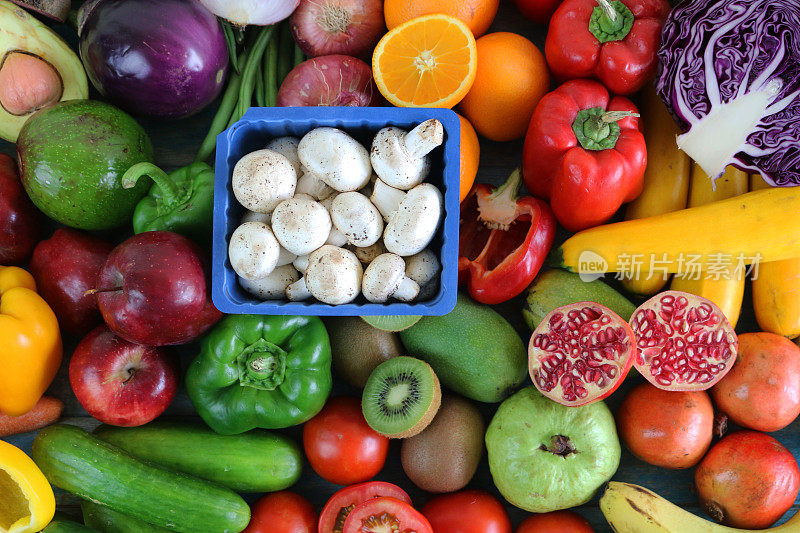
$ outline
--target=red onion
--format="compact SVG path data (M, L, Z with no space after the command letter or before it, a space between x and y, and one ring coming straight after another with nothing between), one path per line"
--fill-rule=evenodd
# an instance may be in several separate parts
M287 107L314 106L353 106L360 107L381 105L383 101L373 79L370 67L359 59L344 55L327 55L307 60L293 69L284 80L277 95L277 105Z
M369 56L385 30L382 0L301 0L290 20L291 28L296 42L305 54L311 57L333 54L344 54L359 57Z
M298 4L299 0L198 0L209 10L219 17L238 25L257 25L264 26L273 24L289 17Z

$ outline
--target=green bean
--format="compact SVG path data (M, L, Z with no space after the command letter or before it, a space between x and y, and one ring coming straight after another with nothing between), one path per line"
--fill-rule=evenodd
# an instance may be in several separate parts
M263 67L260 67L256 75L255 80L255 96L256 102L258 107L267 107L267 101L265 98L266 91L265 90L265 81L264 77L265 75Z
M303 52L297 44L295 42L294 49L294 66L296 66L306 60L306 58Z
M293 58L294 41L288 20L281 25L280 42L278 53L278 58L276 75L276 79L278 86L284 80L292 68Z
M236 37L234 35L234 31L229 22L220 20L221 25L226 44L229 54L230 63L234 71L238 74L240 73L238 62L238 54Z
M239 93L241 82L241 76L235 72L232 72L218 110L213 120L209 131L202 143L195 160L197 162L201 162L206 161L216 147L217 136L225 129L231 115L236 105Z
M277 88L276 71L279 59L278 39L273 39L269 44L266 51L263 71L264 85L264 97L267 106L274 107L276 103L278 86Z
M267 26L262 29L259 34L250 50L250 54L245 63L242 74L242 81L239 92L239 100L234 113L229 122L231 125L242 117L251 105L255 83L255 77L258 72L259 64L262 60L266 48L272 37L274 30L274 26Z

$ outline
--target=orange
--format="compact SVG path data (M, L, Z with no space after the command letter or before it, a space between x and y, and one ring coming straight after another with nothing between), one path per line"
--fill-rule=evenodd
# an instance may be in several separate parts
M461 128L460 137L460 201L463 201L470 190L475 180L479 165L480 151L479 141L475 130L469 122L463 117L459 115Z
M384 0L384 12L387 28L391 30L397 26L412 19L423 15L440 13L450 15L457 18L465 23L473 33L475 37L479 37L485 33L492 23L498 10L499 0Z
M505 32L499 32L486 35L477 40L478 62L478 72L473 86L461 102L460 110L482 136L495 141L508 141L524 137L534 110L539 101L550 88L550 77L543 54L531 41L519 35Z
M386 99L394 105L404 107L453 107L466 95L475 79L477 64L476 42L469 28L461 21L451 16L438 14L423 16L397 26L383 37L375 48L372 60L372 69L377 87Z

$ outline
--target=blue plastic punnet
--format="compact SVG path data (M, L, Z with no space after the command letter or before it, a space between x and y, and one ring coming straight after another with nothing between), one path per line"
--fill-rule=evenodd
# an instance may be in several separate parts
M457 114L448 109L374 107L273 107L250 109L241 120L219 135L217 143L214 206L212 264L212 300L221 312L232 314L341 316L373 315L418 315L437 316L449 313L455 306L457 294L457 279L459 216L460 149L460 123ZM245 211L233 194L231 180L234 167L241 157L253 151L261 149L273 138L284 136L301 137L316 127L335 127L344 130L369 149L374 134L383 127L396 126L409 130L427 119L437 119L444 125L445 143L431 153L432 169L426 181L436 186L442 191L444 199L444 216L437 233L429 248L438 252L442 266L438 289L429 300L405 303L392 301L382 304L369 303L362 295L352 303L334 306L312 300L297 302L285 300L261 300L241 289L228 259L228 242Z

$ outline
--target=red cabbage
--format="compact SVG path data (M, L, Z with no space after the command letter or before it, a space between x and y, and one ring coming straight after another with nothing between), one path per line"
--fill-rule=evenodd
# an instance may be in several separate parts
M780 186L800 185L800 2L796 0L684 0L670 14L664 26L659 56L661 64L656 89L686 133L678 137L678 144L713 178L718 177L729 163L743 170L761 174L768 183Z

